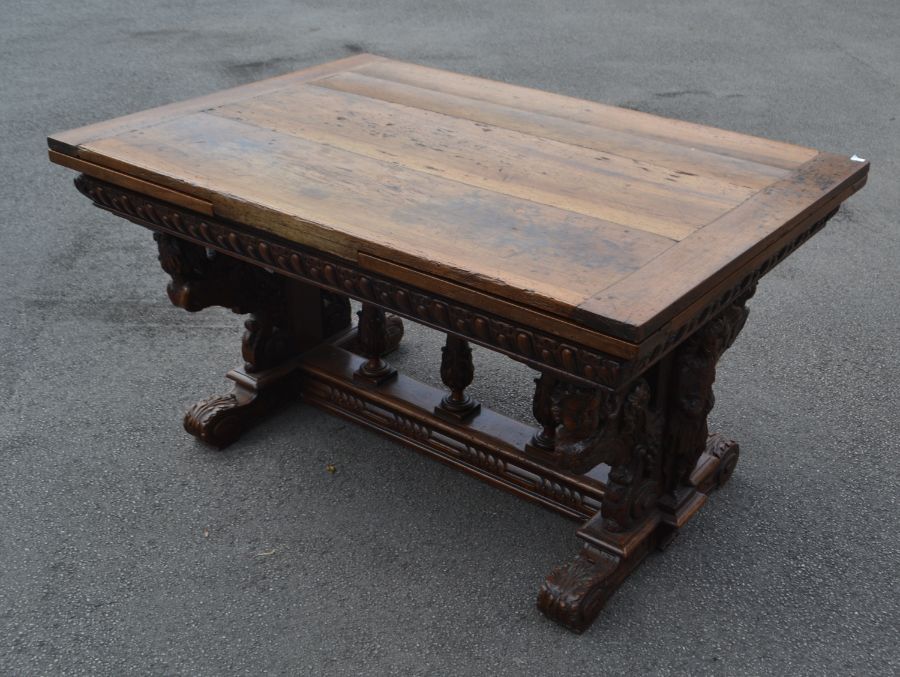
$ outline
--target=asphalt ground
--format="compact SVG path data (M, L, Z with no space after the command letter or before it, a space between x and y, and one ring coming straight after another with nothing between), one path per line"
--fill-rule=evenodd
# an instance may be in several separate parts
M671 2L255 2L5 2L0 3L0 394L0 673L7 675L385 675L887 675L900 673L898 593L898 383L900 347L900 187L900 4L895 0L841 2L732 0ZM224 454L207 450L181 430L180 416L189 403L225 388L222 373L237 363L241 319L219 309L191 315L169 306L150 233L92 207L71 185L73 173L47 163L46 134L316 64L362 50L871 159L870 182L823 231L764 279L751 303L751 322L721 364L712 426L740 440L744 452L735 476L665 553L651 556L617 593L588 633L576 637L543 618L533 606L538 585L551 568L576 554L575 523L506 495L361 429L301 405L289 407ZM527 418L530 371L477 348L474 394L492 408ZM396 362L410 374L436 383L439 336L408 325Z

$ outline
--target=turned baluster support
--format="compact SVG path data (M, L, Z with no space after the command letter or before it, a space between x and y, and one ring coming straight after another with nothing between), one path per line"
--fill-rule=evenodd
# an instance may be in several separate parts
M382 356L388 351L389 344L388 333L388 323L383 309L368 303L363 303L362 308L359 312L358 337L361 353L366 360L355 373L353 377L376 384L380 384L396 376L397 372Z
M536 431L528 446L533 447L537 450L553 451L555 442L557 422L553 414L552 403L552 393L557 381L556 377L547 373L542 373L539 378L535 379L535 390L532 405L533 415L540 425L540 429Z
M442 349L442 357L440 371L442 381L451 390L435 409L435 414L442 417L460 421L468 420L480 412L481 405L465 393L465 389L472 383L474 376L474 368L471 348L468 341L448 333L445 345Z

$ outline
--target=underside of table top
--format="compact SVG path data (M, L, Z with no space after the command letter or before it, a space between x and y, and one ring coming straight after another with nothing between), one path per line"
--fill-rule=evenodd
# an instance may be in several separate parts
M53 161L206 215L227 219L356 263L363 268L470 302L520 309L548 328L578 325L603 334L611 354L636 355L639 344L694 312L754 265L826 215L864 184L869 164L801 147L368 55L361 55L203 97L54 135L49 140Z

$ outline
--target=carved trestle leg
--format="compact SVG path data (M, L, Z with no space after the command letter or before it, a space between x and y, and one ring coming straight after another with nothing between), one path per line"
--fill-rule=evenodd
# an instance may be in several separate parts
M547 431L546 376L538 380L534 413L543 427L529 446L529 453L537 454L560 469L583 474L602 462L610 467L600 511L576 533L586 543L575 560L554 569L542 585L537 604L545 614L578 633L587 628L620 583L652 549L665 546L706 500L706 493L726 482L735 468L739 452L737 444L721 436L708 434L707 418L714 401L712 390L716 362L732 343L747 319L745 303L752 291L705 324L663 360L631 384L622 395L559 381L553 384L550 407L556 427L552 434ZM553 439L553 449L547 449L546 439Z
M467 340L448 333L445 345L442 349L442 356L440 372L443 383L450 391L434 410L436 415L453 420L462 421L470 419L480 411L481 405L465 393L465 389L471 384L474 378L474 366L472 358L472 351Z
M291 377L297 366L297 355L350 325L350 306L347 298L261 269L232 258L218 255L199 246L166 234L156 233L161 265L172 278L167 287L169 298L177 306L193 312L212 306L223 306L239 314L249 313L242 341L243 366L230 371L226 376L235 383L231 393L202 400L189 409L184 418L184 427L189 433L214 446L223 448L237 439L243 432L291 394Z
M715 400L713 390L717 362L734 341L746 322L748 315L746 303L755 291L754 287L682 343L667 359L665 366L669 369L664 447L666 452L662 469L665 492L659 503L665 521L673 535L700 508L709 490L722 485L730 478L739 457L739 446L721 435L709 435L707 419ZM696 472L714 459L719 460L713 477Z
M586 389L563 383L554 388L552 408L558 424L553 457L559 467L582 473L603 462L610 466L600 511L579 530L578 536L588 542L573 562L555 568L542 585L538 598L538 606L548 616L577 632L583 631L591 622L617 587L653 546L653 535L658 522L657 501L662 494L660 457L664 413L654 395L658 379L658 371L638 380L625 395Z

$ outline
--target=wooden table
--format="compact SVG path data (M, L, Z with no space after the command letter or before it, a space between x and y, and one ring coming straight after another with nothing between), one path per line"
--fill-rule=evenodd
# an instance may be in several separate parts
M575 560L554 570L541 587L537 604L544 613L578 632L588 626L615 588L652 548L664 546L729 477L738 459L738 444L707 430L716 362L743 328L757 281L822 227L843 201L865 184L869 164L811 149L363 54L226 91L50 136L50 160L80 172L75 186L98 206L154 231L172 302L192 312L217 304L249 316L242 346L244 365L229 372L233 392L197 403L184 417L189 433L222 448L281 401L297 396L502 488L585 523L576 533L585 543ZM496 414L465 394L474 376L470 342L523 361L538 373L533 399L536 428ZM404 333L399 315L447 333L439 368L446 392L399 375L385 359ZM357 328L352 325L349 297L363 302Z

